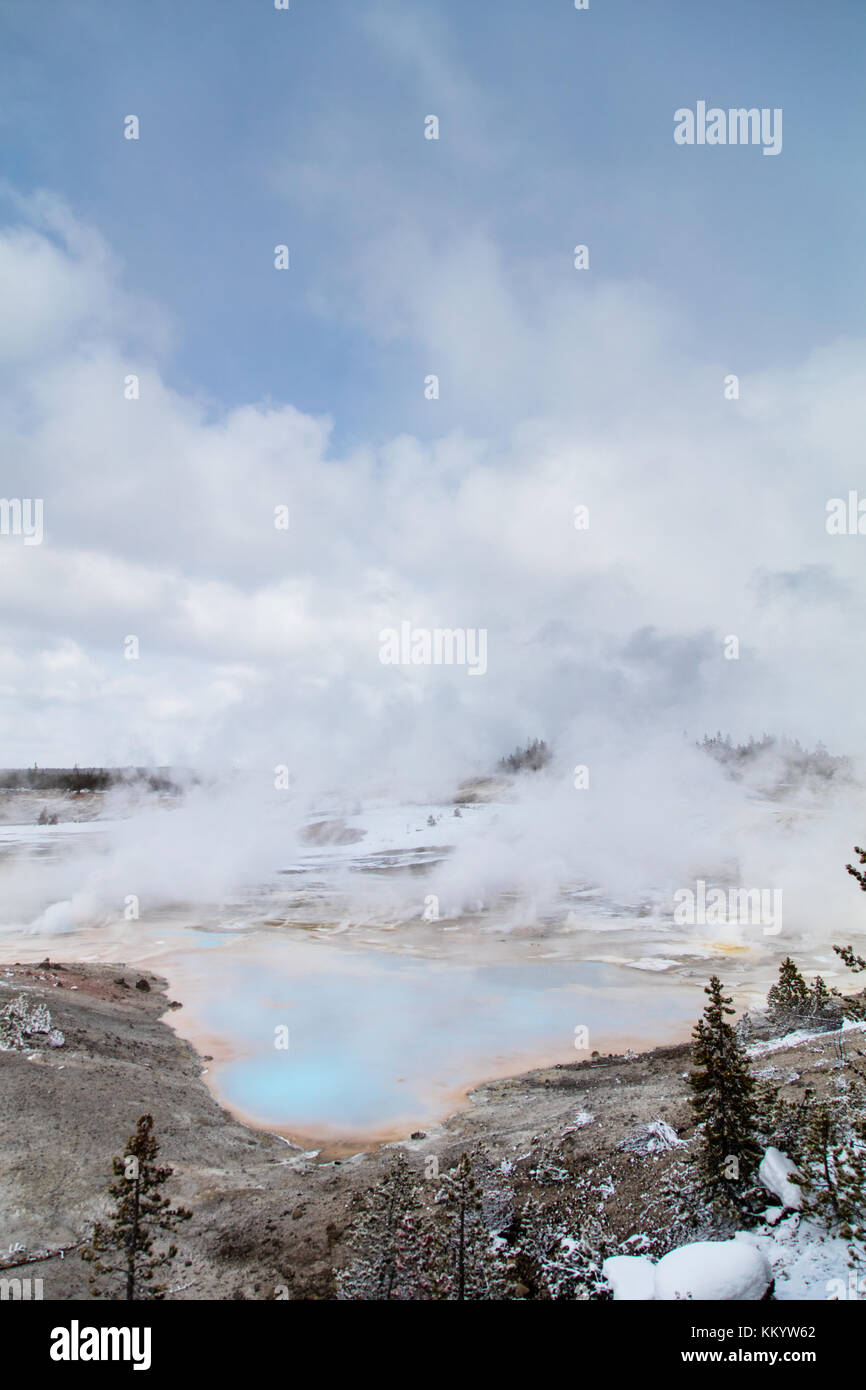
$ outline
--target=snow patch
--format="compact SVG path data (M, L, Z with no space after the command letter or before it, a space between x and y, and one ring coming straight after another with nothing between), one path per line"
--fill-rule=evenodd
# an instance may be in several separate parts
M603 1262L602 1273L612 1287L614 1301L652 1301L655 1297L655 1267L646 1256L612 1256Z
M791 1178L801 1176L796 1166L784 1152L770 1145L767 1149L759 1167L758 1176L763 1186L771 1193L778 1198L783 1207L792 1210L800 1210L803 1198L802 1190Z

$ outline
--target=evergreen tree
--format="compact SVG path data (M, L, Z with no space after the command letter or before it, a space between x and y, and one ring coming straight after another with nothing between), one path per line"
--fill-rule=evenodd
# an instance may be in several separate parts
M840 1233L847 1239L856 1239L862 1242L866 1237L866 1120L861 1115L853 1124L843 1143L834 1152L837 1192L836 1207L840 1222Z
M494 1251L491 1233L483 1218L483 1194L474 1174L470 1156L464 1152L455 1168L444 1175L436 1200L440 1213L435 1269L436 1297L458 1300L494 1298L501 1294L505 1280L505 1261Z
M740 1208L762 1155L758 1140L753 1078L750 1071L747 1054L726 1016L735 1013L719 979L714 974L705 990L710 1000L693 1032L693 1065L698 1069L690 1074L691 1104L700 1136L698 1163L701 1184L708 1196Z
M121 1275L127 1300L157 1300L164 1298L166 1285L152 1283L157 1270L171 1264L178 1252L174 1244L158 1253L153 1250L156 1231L175 1232L177 1223L191 1218L192 1212L180 1207L173 1208L160 1190L172 1174L172 1168L155 1166L160 1146L153 1132L153 1116L144 1113L138 1120L136 1132L127 1142L123 1155L113 1158L113 1171L117 1180L109 1186L109 1192L116 1202L109 1221L95 1223L90 1243L81 1252L82 1258L95 1267L90 1279L93 1296L100 1297L99 1279L107 1275ZM121 1263L109 1265L103 1257L115 1251Z
M854 953L853 948L850 944L845 946L833 946L834 952L842 959L844 964L855 973L866 970L866 959Z
M866 873L861 869L859 870L850 863L846 865L846 869L849 874L856 878L860 885L861 890L866 891ZM866 850L855 845L854 850L858 857L861 865L866 865Z
M810 1005L810 994L809 989L801 973L794 962L789 956L781 964L777 983L771 987L767 998L770 1014L778 1019L791 1015L795 1016L808 1012Z
M809 995L809 1007L811 1014L822 1015L830 1012L832 996L829 989L821 976L816 976L812 984Z
M860 1115L849 1125L840 1112L831 1108L827 1103L813 1101L802 1134L798 1158L803 1171L810 1205L846 1239L863 1239L866 1235L866 1122Z
M350 1264L337 1275L339 1297L345 1299L382 1300L405 1299L422 1296L412 1286L419 1262L414 1258L413 1245L425 1246L425 1234L416 1219L419 1192L404 1154L398 1153L382 1179L361 1196L349 1240L354 1257Z
M605 1258L616 1253L617 1243L597 1212L599 1192L584 1179L562 1186L553 1199L543 1202L531 1195L526 1199L519 1214L512 1258L511 1296L544 1300L594 1300L610 1298L609 1286L601 1271Z
M834 989L832 993L839 998L842 1011L847 1017L855 1019L866 1019L866 991L861 991L860 995L853 998L846 998L838 991ZM854 952L853 948L850 944L845 946L834 945L833 950L853 973L860 973L866 970L866 959Z

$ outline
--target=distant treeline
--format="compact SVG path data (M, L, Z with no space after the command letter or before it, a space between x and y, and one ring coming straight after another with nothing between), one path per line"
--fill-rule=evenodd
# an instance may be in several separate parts
M499 760L497 767L499 771L516 773L525 770L538 771L550 762L553 755L544 740L535 739L522 747L518 747L509 755Z
M750 736L748 743L734 744L729 736L723 736L719 731L714 737L705 736L698 746L711 755L736 777L768 757L775 757L780 761L784 777L789 781L799 780L808 776L818 776L828 780L849 773L849 761L845 756L832 756L820 742L811 750L803 747L797 740L765 734L758 740Z
M0 790L58 791L70 793L104 791L116 786L142 787L153 792L181 792L181 784L171 776L168 769L128 768L40 768L35 766L30 768L0 770Z

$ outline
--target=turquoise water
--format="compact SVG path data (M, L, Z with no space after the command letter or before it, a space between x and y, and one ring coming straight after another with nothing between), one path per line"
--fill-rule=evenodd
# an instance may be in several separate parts
M700 1010L701 990L653 978L638 978L615 967L587 961L501 963L471 967L433 961L297 948L289 942L270 945L265 963L233 960L194 1002L195 1023L230 1045L235 1055L215 1065L210 1078L219 1097L232 1108L273 1129L310 1135L381 1132L440 1119L462 1090L488 1076L525 1069L544 1060L576 1061L635 1039L663 1042L683 1031ZM589 1030L579 1038L584 1050L575 1049L575 1029Z

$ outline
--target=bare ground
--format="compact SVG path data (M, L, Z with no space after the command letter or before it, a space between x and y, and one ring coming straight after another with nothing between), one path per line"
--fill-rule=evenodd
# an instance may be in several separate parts
M112 1156L121 1151L142 1112L153 1113L163 1161L172 1166L171 1195L195 1212L180 1231L170 1297L180 1299L333 1298L333 1269L346 1258L345 1238L353 1195L376 1179L389 1160L391 1145L337 1161L303 1153L278 1137L246 1127L217 1104L201 1077L208 1060L172 1032L164 980L123 965L44 964L0 966L0 1003L22 994L47 1005L67 1044L55 1049L38 1036L28 1052L0 1052L0 1264L42 1279L47 1300L88 1297L88 1269L77 1253L93 1219L105 1212ZM604 1056L489 1083L473 1092L471 1105L425 1135L401 1145L422 1177L426 1160L435 1154L441 1170L454 1163L463 1150L481 1142L497 1165L504 1158L524 1169L552 1141L575 1173L596 1171L601 1161L616 1180L605 1211L619 1239L648 1229L663 1180L680 1150L647 1159L619 1150L618 1145L641 1125L662 1118L683 1138L692 1134L686 1087L689 1049L685 1044L631 1056ZM839 1061L835 1036L812 1037L798 1046L777 1049L755 1063L795 1093L808 1083L821 1093L845 1065L865 1072L866 1034L848 1034L846 1062ZM38 1253L64 1248L64 1254L30 1263Z

